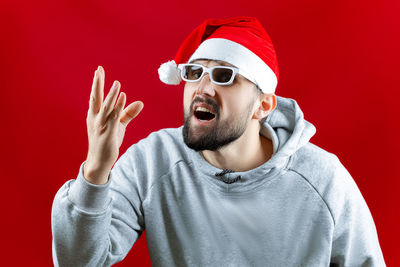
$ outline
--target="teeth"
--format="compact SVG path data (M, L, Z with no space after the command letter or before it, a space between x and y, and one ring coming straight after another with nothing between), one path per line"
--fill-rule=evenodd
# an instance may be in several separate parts
M198 107L197 106L196 111L200 111L212 113L213 114L209 109L202 107Z

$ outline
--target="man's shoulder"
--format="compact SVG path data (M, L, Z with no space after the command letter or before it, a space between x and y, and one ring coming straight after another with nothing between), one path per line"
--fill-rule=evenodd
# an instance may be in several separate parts
M311 172L314 174L319 173L319 175L323 173L325 175L332 175L335 169L340 162L338 158L335 154L328 151L310 142L309 142L298 150L296 152L293 156L292 162L289 168L290 168L300 173L307 174Z
M336 155L312 143L307 143L293 154L288 169L300 175L304 182L308 183L317 191L324 191L324 188L327 187L332 186L333 179L335 179L337 168L339 167L340 163Z
M132 177L128 177L128 179L138 179L135 183L140 183L142 187L149 189L152 184L158 180L158 178L169 172L178 162L186 162L188 166L189 159L182 136L182 127L177 128L166 128L152 132L146 137L142 139L138 142L130 146L126 151L119 159L115 165L114 172L119 172L121 177L127 174ZM132 178L134 175L137 178Z
M336 154L328 151L312 143L308 143L300 148L293 156L291 163L287 168L298 173L306 180L316 188L337 182L337 180L352 178Z
M182 126L177 128L165 128L152 132L146 137L129 147L126 152L135 164L144 165L151 168L157 168L162 172L168 169L177 162L182 160L189 161L187 154L187 149L182 136Z
M336 217L339 209L356 196L357 196L359 202L362 198L361 194L354 180L348 171L338 157L338 156L312 143L308 143L297 151L294 155L290 165L288 169L300 175L304 182L308 183L323 200L327 205L334 218Z
M155 131L151 132L148 136L142 139L138 142L130 146L127 151L131 152L136 151L140 151L140 153L161 154L170 154L176 152L184 152L185 149L182 134L182 126L175 128L165 128Z

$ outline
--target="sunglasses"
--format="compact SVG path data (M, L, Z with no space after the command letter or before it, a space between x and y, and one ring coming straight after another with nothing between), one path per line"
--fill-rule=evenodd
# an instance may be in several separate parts
M224 66L214 66L209 68L199 64L193 64L189 63L185 64L179 64L178 67L180 71L182 79L187 82L196 82L200 80L208 72L211 82L218 85L230 85L234 80L236 74L239 73L239 69L234 67Z

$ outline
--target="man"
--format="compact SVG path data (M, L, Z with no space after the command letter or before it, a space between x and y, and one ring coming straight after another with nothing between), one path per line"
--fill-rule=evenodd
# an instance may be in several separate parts
M126 96L122 92L117 100L120 85L116 81L103 103L104 71L100 66L95 74L87 119L89 146L87 159L81 165L77 179L66 182L56 194L52 211L53 257L55 266L108 266L122 260L145 229L151 261L154 266L385 266L372 216L355 182L336 156L308 142L316 131L315 127L304 119L303 114L295 100L274 95L279 75L275 52L271 40L257 19L246 17L206 20L191 33L182 44L174 60L163 64L159 70L160 79L167 84L177 84L184 79L184 126L176 129L164 129L153 133L128 149L116 162L127 124L142 110L143 102L134 102L124 109Z

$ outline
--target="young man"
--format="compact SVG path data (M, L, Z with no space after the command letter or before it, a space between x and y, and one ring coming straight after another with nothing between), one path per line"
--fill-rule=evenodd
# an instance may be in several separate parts
M295 100L274 95L279 75L275 52L269 36L255 18L239 17L219 20L206 20L185 39L174 60L163 64L159 69L160 79L167 84L177 84L184 79L184 126L176 129L165 129L155 132L131 147L116 162L127 124L141 111L142 102L135 102L125 108L125 93L118 98L119 82L115 83L103 103L104 71L100 66L95 74L87 120L89 140L88 158L81 165L77 179L66 182L56 194L52 211L53 257L55 266L109 266L123 259L144 229L153 266L385 266L372 216L355 182L336 156L308 142L316 131L315 127L304 119L303 114Z

